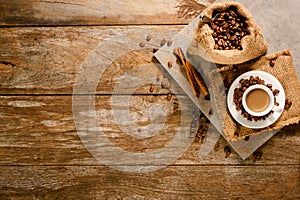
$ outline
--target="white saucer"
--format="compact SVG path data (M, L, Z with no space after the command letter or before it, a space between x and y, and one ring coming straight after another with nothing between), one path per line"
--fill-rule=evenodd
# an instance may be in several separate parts
M256 129L264 128L276 122L281 115L284 109L285 103L285 93L283 88L280 82L272 75L266 72L262 71L249 71L239 76L232 84L228 92L227 100L227 104L229 111L234 119L239 123L244 126L249 128ZM272 89L277 89L281 92L275 96L276 98L276 102L278 102L280 106L275 106L274 113L269 115L266 119L267 120L256 121L258 122L248 120L241 115L241 111L236 111L236 106L233 100L234 92L235 88L239 88L241 86L239 82L242 79L249 79L250 77L251 76L256 77L257 75L260 79L265 80L265 84L271 84L273 85Z

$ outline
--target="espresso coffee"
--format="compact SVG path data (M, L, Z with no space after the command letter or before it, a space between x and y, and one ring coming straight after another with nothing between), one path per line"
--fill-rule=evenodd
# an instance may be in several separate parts
M262 112L267 109L270 103L270 98L267 92L261 89L254 89L247 94L246 99L246 103L249 109L253 111L254 112Z

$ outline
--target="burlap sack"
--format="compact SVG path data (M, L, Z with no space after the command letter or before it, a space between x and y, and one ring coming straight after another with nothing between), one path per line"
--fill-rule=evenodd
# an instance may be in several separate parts
M300 86L296 71L295 70L290 50L287 50L270 55L267 55L248 62L243 64L227 66L215 70L210 73L210 78L212 81L212 85L215 96L215 102L220 115L222 119L222 123L223 131L227 138L227 139L232 141L243 138L250 135L259 134L271 130L278 130L288 125L292 124L299 123L300 119ZM225 88L229 88L230 86L237 77L246 72L252 70L259 70L268 72L277 78L281 83L285 91L286 99L292 100L292 104L290 108L284 110L280 118L272 125L263 129L251 129L240 125L232 118L227 108L226 101L226 94L221 94L219 90L224 84ZM218 81L216 77L222 78L223 82ZM270 66L270 62L276 63L273 67ZM221 113L221 112L225 110L225 114Z
M250 33L243 37L241 41L242 50L215 50L214 47L215 43L214 39L212 35L213 31L210 27L210 25L206 24L196 29L195 34L194 42L191 43L190 50L196 54L204 58L205 60L219 64L236 64L243 63L250 60L260 56L267 52L267 44L264 40L260 27L256 23L254 19L248 10L244 6L239 3L230 1L218 3L213 4L207 8L201 13L208 17L212 18L213 12L216 10L222 11L227 9L231 6L237 7L237 12L242 16L246 18L246 22L248 25L248 32Z

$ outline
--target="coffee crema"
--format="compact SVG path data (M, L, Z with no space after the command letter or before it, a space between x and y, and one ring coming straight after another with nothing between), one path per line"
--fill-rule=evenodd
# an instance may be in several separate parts
M253 111L254 112L261 112L265 111L268 107L270 103L270 98L267 92L261 89L254 89L247 94L246 99L246 103L249 109Z

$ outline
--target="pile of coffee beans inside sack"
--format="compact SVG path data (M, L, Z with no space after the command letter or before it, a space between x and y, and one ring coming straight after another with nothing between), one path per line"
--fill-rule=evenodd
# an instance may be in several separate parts
M242 116L246 118L250 121L257 121L264 120L271 114L275 112L272 110L267 114L263 116L259 117L257 116L253 116L245 111L245 110L242 104L242 98L244 93L247 89L248 88L253 85L259 84L267 86L273 93L275 99L274 100L274 104L275 106L279 106L279 104L280 103L276 102L276 95L279 94L280 91L277 89L273 89L273 88L272 84L266 84L264 80L260 79L257 75L257 77L250 76L250 78L248 79L241 79L239 82L241 87L235 88L234 93L234 102L238 111L242 111Z
M213 20L211 24L211 29L213 30L213 34L212 35L215 41L215 44L214 49L221 50L230 50L234 49L241 50L243 49L241 45L241 40L246 34L247 36L247 28L248 26L244 17L239 14L238 13L235 7L229 7L227 10L223 11L215 11L213 14Z

